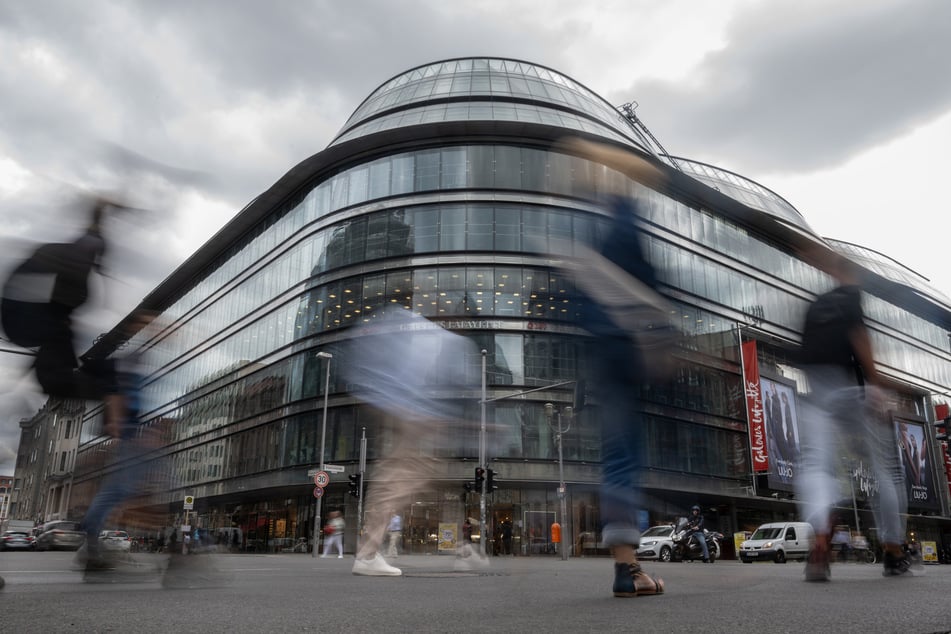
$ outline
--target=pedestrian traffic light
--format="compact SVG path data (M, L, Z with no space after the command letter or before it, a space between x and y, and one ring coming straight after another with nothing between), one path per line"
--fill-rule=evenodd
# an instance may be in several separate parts
M349 494L354 497L359 498L361 497L362 483L362 475L358 473L348 475L349 481Z
M482 491L483 484L485 480L485 469L481 467L476 467L474 481L475 487L478 492Z
M575 384L573 398L573 409L575 413L580 412L586 403L586 386L584 380L578 380Z
M494 480L495 472L491 468L487 470L486 477L486 494L491 493L498 489L498 487L495 483Z

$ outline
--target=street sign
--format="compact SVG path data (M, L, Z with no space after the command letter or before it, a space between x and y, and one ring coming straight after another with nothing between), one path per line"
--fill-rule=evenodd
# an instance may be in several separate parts
M315 498L319 499L323 496L324 490L322 487L316 486L314 489L313 494Z
M314 477L314 483L317 487L321 488L325 487L329 484L330 480L329 474L325 471L318 471Z
M193 510L194 504L194 496L185 496L184 501L184 510Z
M346 467L342 465L326 464L324 466L324 471L331 473L345 473Z

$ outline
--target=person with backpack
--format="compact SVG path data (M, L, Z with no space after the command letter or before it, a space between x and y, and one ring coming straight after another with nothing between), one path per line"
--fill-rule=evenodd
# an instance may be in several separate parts
M21 347L35 349L34 374L43 392L52 397L104 400L108 424L119 424L123 416L114 364L108 360L87 360L80 366L75 349L72 315L89 298L89 280L93 271L101 272L103 258L107 249L102 229L107 209L123 207L118 203L97 197L91 202L89 223L83 233L71 242L43 244L14 269L4 283L0 300L0 323L8 340Z
M800 364L807 378L810 391L804 400L802 411L801 466L796 482L796 495L803 518L812 525L816 536L805 569L805 581L822 582L830 580L831 538L831 509L839 497L839 483L835 474L846 442L852 443L868 457L879 488L874 505L877 526L884 551L884 576L900 576L910 572L911 561L901 548L905 538L905 517L907 498L894 423L886 414L886 394L874 362L870 336L864 322L860 286L861 272L857 265L844 257L816 246L807 255L836 280L837 286L817 297L807 310L803 331Z

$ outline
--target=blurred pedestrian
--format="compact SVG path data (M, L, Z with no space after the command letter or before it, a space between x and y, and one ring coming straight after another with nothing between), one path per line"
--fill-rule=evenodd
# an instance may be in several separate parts
M513 529L511 520L509 520L502 522L501 527L502 554L509 555L513 555L512 543L513 539Z
M107 475L89 507L81 524L86 534L85 554L87 570L100 570L114 567L114 562L105 557L99 545L99 536L110 514L126 500L137 493L148 465L140 459L143 454L153 449L160 442L157 429L141 430L139 414L141 410L141 384L145 373L141 349L118 357L114 360L116 376L117 402L122 408L112 417L103 421L103 433L118 440L116 463L118 467ZM126 335L130 337L144 328L154 319L155 315L148 311L138 310L122 325Z
M885 394L874 363L872 347L862 311L859 268L845 257L816 248L806 255L836 279L838 286L820 296L810 305L805 318L800 359L810 390L804 401L800 441L801 469L796 481L796 492L802 516L813 526L816 538L805 569L806 581L828 581L830 577L830 510L839 497L839 484L835 474L846 444L867 456L880 488L873 501L877 526L884 551L884 576L904 575L909 571L910 563L901 546L904 540L907 500L894 425L885 412Z
M363 541L358 550L352 572L357 575L380 576L400 576L402 571L386 562L380 551L389 523L388 509L402 508L439 475L438 460L420 449L432 443L445 426L461 424L461 413L457 403L433 398L432 391L435 387L457 391L465 387L467 382L466 364L480 357L474 344L466 338L453 334L423 317L397 305L391 305L368 317L368 322L354 331L343 350L333 356L341 359L341 368L346 381L353 386L353 393L382 414L386 451L378 462L366 494L366 508L377 512L368 514Z
M391 514L387 530L388 548L386 556L390 558L397 558L399 554L398 549L398 544L400 543L402 535L402 520L399 514L394 511Z
M94 271L101 272L103 258L107 249L102 229L107 209L121 209L122 205L102 198L94 198L91 203L89 225L73 242L44 244L16 268L5 282L0 303L0 316L7 338L15 344L36 350L33 368L37 380L44 392L52 397L105 400L105 416L108 423L117 425L124 414L118 393L115 372L110 361L87 361L81 367L75 352L72 313L87 301L89 294L89 276Z
M328 521L324 528L324 533L325 537L323 554L320 556L323 558L329 557L332 549L337 548L338 558L343 558L343 536L345 525L341 512L336 510L330 512L328 516Z
M640 385L649 377L664 377L671 359L668 303L656 292L657 281L655 271L644 255L639 228L637 203L624 192L598 192L611 224L595 252L586 252L581 245L572 245L578 259L567 264L581 295L581 326L592 335L585 357L599 407L601 430L602 483L600 490L602 541L610 549L614 559L613 593L617 598L662 594L666 588L663 581L645 572L635 556L640 539L637 519L642 503L638 473L644 462L644 428L637 395ZM658 170L630 153L611 146L570 139L565 145L572 152L646 182L657 182L661 177ZM592 193L605 184L588 184Z

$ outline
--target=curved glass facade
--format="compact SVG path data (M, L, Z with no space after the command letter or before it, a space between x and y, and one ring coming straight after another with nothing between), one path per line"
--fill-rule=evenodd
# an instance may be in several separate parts
M385 112L417 103L450 99L469 102L484 102L506 100L547 103L597 121L635 142L643 150L650 151L651 143L628 125L627 121L614 107L590 90L574 80L549 68L527 62L495 58L471 58L445 61L418 67L389 80L373 92L357 109L344 126L342 135L363 121L379 116ZM475 112L474 120L484 119L484 114Z
M555 387L508 401L506 394L575 380L582 371L586 335L575 326L582 299L556 264L576 244L597 245L607 227L601 210L587 202L593 191L623 191L640 200L646 249L686 336L678 370L668 383L639 386L647 415L645 488L673 508L702 489L750 520L763 519L741 498L752 484L746 411L737 350L737 325L759 340L762 372L778 381L796 381L790 361L807 304L833 283L827 275L798 259L777 239L754 232L719 214L712 203L699 210L668 192L650 189L608 168L560 151L538 149L532 126L559 126L646 148L612 107L580 84L542 67L508 60L476 59L442 62L415 69L384 84L359 107L332 145L341 152L357 137L449 120L489 119L514 128L524 139L444 140L438 149L402 145L399 152L368 154L302 182L295 195L262 214L244 238L223 246L219 259L204 263L191 288L176 289L157 326L139 333L128 345L149 350L148 419L169 429L153 468L170 472L176 489L152 502L171 502L185 490L206 500L216 514L260 534L262 511L272 538L309 536L310 488L303 476L316 462L324 370L314 353L346 340L352 327L392 304L411 309L472 340L486 355L489 411L493 427L488 451L502 479L520 483L502 488L492 502L498 513L551 512L557 453L544 404L571 405L571 387ZM951 383L947 333L940 325L869 293L864 302L883 373L902 384L903 411L922 417L930 394ZM371 465L387 444L386 419L352 399L345 384L331 373L325 460L350 466L358 460L361 430L366 429ZM565 474L576 485L569 524L573 538L590 526L600 449L597 402L580 413L564 439ZM472 429L448 427L419 451L447 462L441 495L424 502L449 514L445 500L470 474L480 441ZM684 160L685 170L708 184L731 185L730 197L808 230L800 214L777 195L736 175ZM103 468L93 457L108 444L86 428L78 481L91 482ZM463 407L471 420L479 419L479 395L447 392L435 379L429 387ZM481 376L481 357L459 360L472 378ZM345 494L331 486L328 503L347 507ZM280 532L270 515L279 500L284 511Z
M706 164L678 157L676 161L680 168L694 177L727 195L754 208L775 216L816 236L798 211L784 199L770 190L757 183L732 172Z

